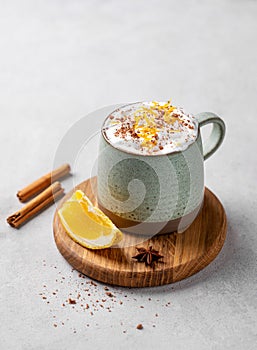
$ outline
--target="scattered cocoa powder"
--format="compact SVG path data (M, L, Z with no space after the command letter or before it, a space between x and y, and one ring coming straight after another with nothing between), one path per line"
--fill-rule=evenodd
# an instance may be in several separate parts
M70 304L76 304L76 300L74 300L70 298L68 300L69 305Z
M110 292L106 292L105 294L110 297L111 297L115 296Z
M116 301L119 305L123 305L123 300L117 300L115 295L110 291L109 287L105 286L102 287L104 293L108 298L95 299L96 293L99 291L95 288L98 284L90 280L91 281L80 282L75 290L71 293L69 293L69 297L66 300L66 304L65 302L59 304L60 306L65 307L67 303L72 305L72 309L74 309L74 312L79 312L80 307L86 314L86 310L91 308L90 315L93 316L95 312L99 311L103 309L111 313ZM52 291L47 291L47 287L45 283L43 286L44 290L39 294L43 300L49 299L45 302L48 304L56 301L57 295L60 296L59 291L57 288ZM71 277L67 278L60 276L60 279L56 279L56 282L63 282L69 286L73 282ZM123 296L123 298L128 298L127 294L123 295L123 291L116 291L116 293ZM133 291L129 291L130 300L138 301L136 298L132 298ZM63 325L65 324L60 319L60 323L54 323L54 327L58 327L58 324ZM140 330L144 328L142 324L138 324L136 328ZM53 315L54 309L50 309L53 319L57 319L55 315ZM77 276L84 279L87 277L80 273ZM89 285L89 288L83 288L82 286L84 283ZM171 302L166 302L168 303L162 305L162 307L171 305ZM145 306L139 304L141 309L145 307ZM51 295L56 296L56 298L51 298ZM148 301L153 300L149 296ZM151 327L157 327L154 323ZM127 330L123 330L123 334L127 332ZM158 317L157 312L154 317ZM75 334L77 330L73 328ZM158 298L154 301L160 301ZM89 323L85 326L89 327ZM59 275L62 272L58 272ZM84 292L90 292L85 294ZM73 269L72 272L76 270ZM54 268L54 266L50 266Z

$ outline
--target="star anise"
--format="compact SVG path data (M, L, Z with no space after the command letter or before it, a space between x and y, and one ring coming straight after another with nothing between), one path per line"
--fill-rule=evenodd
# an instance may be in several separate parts
M138 262L145 262L146 265L151 266L160 259L164 257L158 253L160 252L158 251L153 249L151 245L148 249L141 247L136 247L138 254L132 257L133 258L138 260Z

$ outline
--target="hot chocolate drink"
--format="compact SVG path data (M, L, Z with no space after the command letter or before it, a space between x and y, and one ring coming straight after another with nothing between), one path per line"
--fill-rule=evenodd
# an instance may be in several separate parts
M190 114L188 114L181 108L175 107L168 101L167 103L151 102L143 102L126 105L116 110L107 117L104 123L102 130L103 134L108 142L116 148L126 152L138 155L161 155L179 151L183 151L191 144L195 141L198 135L198 120Z
M223 121L213 113L206 112L193 116L187 113L181 108L175 107L168 101L167 103L157 102L139 102L120 107L107 116L102 126L98 160L98 205L117 226L127 232L150 235L150 236L160 233L181 232L187 228L194 220L202 206L204 194L204 170L203 161L212 155L220 145L225 135L225 126ZM213 124L212 132L203 148L200 128L209 123Z

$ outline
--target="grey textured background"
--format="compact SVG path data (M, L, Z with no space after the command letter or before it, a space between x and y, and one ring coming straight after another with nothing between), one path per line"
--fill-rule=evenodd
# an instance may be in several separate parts
M248 0L141 1L23 0L0 0L0 152L1 156L0 201L0 344L1 349L110 349L252 349L256 348L256 297L257 157L256 152L257 108L256 87L257 65L257 2ZM73 123L91 111L106 105L142 100L170 99L190 112L213 111L223 117L227 126L227 137L222 147L206 164L206 183L221 199L226 209L228 218L228 231L226 243L219 257L202 272L177 284L151 289L129 290L111 287L111 291L116 295L117 303L108 300L112 313L101 307L92 315L77 305L61 306L70 293L73 297L78 291L87 299L87 294L77 273L70 268L56 249L52 234L52 219L55 207L50 208L18 231L6 226L5 218L20 207L15 195L16 190L50 169L53 164L56 150L63 136ZM105 295L103 285L98 283L97 287L89 285L92 301L90 306ZM78 176L87 177L90 173L89 167L85 167L85 173ZM135 328L140 322L145 326L141 332ZM94 151L89 153L90 160L95 157ZM47 299L43 300L39 293L46 295ZM58 288L57 296L51 293Z

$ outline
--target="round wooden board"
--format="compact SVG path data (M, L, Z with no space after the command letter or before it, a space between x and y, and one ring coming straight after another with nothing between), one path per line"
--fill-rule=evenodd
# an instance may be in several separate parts
M162 285L178 281L188 277L203 269L217 256L225 241L227 225L226 215L223 206L217 198L210 190L206 188L205 192L203 208L191 226L184 233L175 233L156 236L146 240L140 237L140 242L138 236L130 235L125 233L124 236L126 247L122 248L112 248L97 250L90 250L73 241L66 233L59 219L57 212L55 213L53 225L55 242L59 250L64 257L75 269L92 278L108 284L131 287L145 287ZM156 263L153 267L147 266L143 263L138 262L131 257L137 253L135 246L149 247L151 245L164 256L163 261ZM90 199L96 205L97 205L95 196L97 183L96 177L87 180L76 187L76 189L81 189ZM71 191L61 201L60 205L72 195L73 191Z

